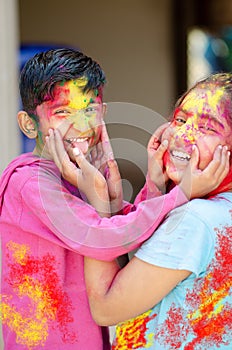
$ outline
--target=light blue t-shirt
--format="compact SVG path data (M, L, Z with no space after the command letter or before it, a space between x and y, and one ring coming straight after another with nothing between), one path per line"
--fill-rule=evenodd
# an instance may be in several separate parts
M171 211L152 237L146 242L142 246L135 255L140 259L150 264L168 268L189 270L193 273L178 285L155 307L136 318L120 324L116 330L116 335L113 350L141 349L170 350L174 349L193 350L205 350L232 349L232 193L224 193L208 200L196 199Z

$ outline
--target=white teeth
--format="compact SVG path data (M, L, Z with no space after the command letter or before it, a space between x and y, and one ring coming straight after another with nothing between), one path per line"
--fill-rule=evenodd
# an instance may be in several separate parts
M73 142L84 142L88 140L88 138L69 138L68 141L72 143Z
M189 161L191 157L190 156L190 155L184 152L173 150L171 153L173 156L182 160L186 160Z

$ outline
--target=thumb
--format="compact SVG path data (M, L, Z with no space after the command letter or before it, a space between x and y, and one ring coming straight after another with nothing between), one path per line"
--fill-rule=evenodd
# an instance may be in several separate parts
M75 160L78 166L81 170L85 172L85 171L89 169L90 166L91 168L91 165L85 157L82 152L78 147L74 147L76 148L73 148L73 154L75 158Z
M192 152L190 161L190 165L192 169L198 169L199 159L199 151L196 145L193 145L192 148Z
M157 161L160 160L162 160L165 152L167 151L168 145L168 140L165 139L165 141L164 139L158 148L155 153L155 157Z

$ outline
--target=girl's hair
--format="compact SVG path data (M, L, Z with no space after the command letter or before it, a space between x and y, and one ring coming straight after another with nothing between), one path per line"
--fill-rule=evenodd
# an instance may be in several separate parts
M102 94L102 89L105 83L105 75L99 64L81 52L77 50L66 48L61 49L53 49L43 52L38 53L26 62L21 72L19 86L23 109L30 114L34 113L37 106L44 102L53 98L53 92L55 84L59 82L63 82L80 78L86 79L87 82L82 91L97 90L99 94Z
M213 85L216 87L224 89L226 93L222 97L221 101L225 102L228 112L226 116L228 124L230 125L232 131L232 73L216 73L211 75L197 82L188 90L184 93L176 103L176 107L179 107L187 95L196 88L209 89ZM232 190L232 160L230 156L230 169L228 174L226 177L218 187L218 188L208 194L207 197L210 197L222 192ZM231 144L232 146L232 141Z

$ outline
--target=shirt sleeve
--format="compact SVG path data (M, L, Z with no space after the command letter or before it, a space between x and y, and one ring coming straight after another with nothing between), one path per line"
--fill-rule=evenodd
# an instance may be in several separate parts
M59 244L78 253L102 260L111 260L136 248L144 241L150 237L167 213L177 206L187 202L187 199L179 187L175 187L171 192L163 196L148 199L139 203L135 210L131 211L126 215L117 215L110 218L101 218L95 210L95 209L80 199L74 196L62 186L60 179L51 179L51 175L45 176L43 173L40 177L36 176L30 178L24 185L21 192L23 210L20 221L21 227L33 233L37 224L36 234L40 235L47 239L54 240Z
M191 204L189 203L179 208L173 210L156 232L149 240L142 245L135 255L138 258L150 264L166 268L187 270L198 276L205 270L208 265L214 244L214 236L207 224L195 213L191 211Z

